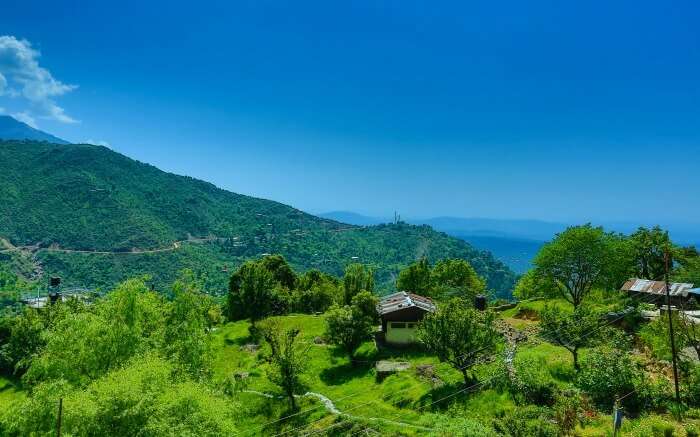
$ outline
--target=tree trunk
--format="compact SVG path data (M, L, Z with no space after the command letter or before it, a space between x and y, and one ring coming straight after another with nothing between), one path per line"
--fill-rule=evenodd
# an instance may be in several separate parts
M573 362L574 368L577 373L579 372L580 368L578 360L578 352L577 348L571 351L573 358Z
M465 368L461 369L461 373L462 373L464 381L466 387L468 387L472 384L473 380L469 375L467 370L468 369Z
M288 395L290 402L290 406L292 411L296 411L297 409L296 399L293 393L294 392L289 392Z

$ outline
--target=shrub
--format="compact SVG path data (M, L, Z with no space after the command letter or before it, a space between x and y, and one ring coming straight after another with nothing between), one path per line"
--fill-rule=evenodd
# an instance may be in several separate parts
M515 409L507 412L494 420L494 429L501 435L509 437L555 437L559 435L558 429L552 422L552 412L547 408L532 406L528 406Z
M579 392L573 390L569 390L557 396L553 409L555 420L562 435L570 435L575 428L577 424L582 422L585 403Z
M577 385L589 394L595 403L601 408L607 410L611 409L616 398L627 395L635 390L634 379L636 371L635 366L628 353L612 348L604 347L592 350L582 363L581 370L577 378ZM633 393L624 400L625 405L631 405L636 403L637 394Z
M512 382L513 393L517 396L522 396L526 402L541 405L552 405L555 401L557 390L556 385L547 368L547 364L544 358L528 357L523 358L517 357L514 361L515 373Z
M497 435L495 431L481 423L472 419L461 417L456 417L440 415L433 425L433 431L428 435L435 437L494 437Z

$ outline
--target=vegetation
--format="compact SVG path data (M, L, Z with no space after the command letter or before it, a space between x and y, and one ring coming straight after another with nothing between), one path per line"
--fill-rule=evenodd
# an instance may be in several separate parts
M441 361L448 362L463 375L464 382L467 386L475 382L474 373L470 370L470 366L479 360L494 353L497 345L497 336L494 326L494 315L490 312L481 312L471 308L469 304L461 299L454 298L440 307L435 313L427 315L419 327L418 336L427 349L438 357Z
M353 297L351 305L339 306L338 305L331 307L326 316L326 330L325 335L330 342L340 347L347 355L351 361L356 350L363 342L369 340L375 329L377 320L376 307L378 299L368 291L362 291Z
M316 269L339 277L355 256L374 270L378 290L387 291L393 288L395 276L400 269L423 256L434 262L443 258L466 259L487 282L487 287L501 296L508 297L517 276L489 254L475 249L466 242L434 231L429 226L414 226L403 223L365 227L352 226L316 217L278 203L228 192L205 182L163 172L153 167L127 158L104 147L85 145L60 145L38 142L0 141L0 235L16 247L39 245L23 250L45 273L61 276L66 285L109 288L126 279L149 274L154 288L165 289L181 269L189 268L203 278L206 291L224 293L231 270L248 260L269 252L281 254L298 272ZM84 253L51 251L51 247L88 251ZM152 249L168 249L160 252L147 252ZM176 249L172 243L184 240ZM13 268L20 268L13 258ZM195 236L207 240L192 240Z

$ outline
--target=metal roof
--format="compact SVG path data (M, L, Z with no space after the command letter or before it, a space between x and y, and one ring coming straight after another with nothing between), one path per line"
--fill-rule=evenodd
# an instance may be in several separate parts
M666 293L666 283L663 281L656 281L634 278L629 280L622 286L621 290L626 291L631 291L662 295ZM689 291L693 288L693 284L689 283L670 283L669 286L671 296L679 296L686 297Z
M411 293L402 291L385 296L381 299L377 307L377 310L380 316L386 314L412 307L416 307L427 312L433 312L436 310L436 306L431 299Z

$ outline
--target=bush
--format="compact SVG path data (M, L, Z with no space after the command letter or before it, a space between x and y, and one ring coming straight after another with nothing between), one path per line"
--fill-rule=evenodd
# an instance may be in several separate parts
M569 435L576 427L577 423L582 423L585 406L584 400L579 392L573 390L569 390L558 395L554 406L554 416L561 435Z
M557 392L557 387L552 377L547 368L546 360L543 358L528 357L524 358L517 357L514 361L515 373L512 383L512 391L516 396L522 396L527 403L531 403L539 405L552 405L555 400Z
M475 420L462 417L456 417L441 415L434 423L432 432L428 435L435 437L493 437L498 436L494 430Z
M610 410L616 398L627 395L635 390L634 380L637 370L629 355L625 352L606 347L591 350L582 363L581 370L577 378L577 385L591 396L596 405L605 410ZM623 401L625 405L632 405L637 403L637 394L633 393Z
M692 406L700 406L700 365L694 365L690 370L687 379L685 394L686 402Z
M494 429L501 435L509 437L554 437L559 436L559 432L556 426L552 422L552 412L547 408L531 406L527 406L507 412L494 420Z

